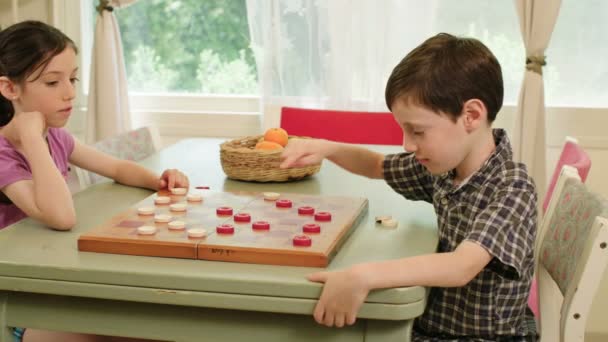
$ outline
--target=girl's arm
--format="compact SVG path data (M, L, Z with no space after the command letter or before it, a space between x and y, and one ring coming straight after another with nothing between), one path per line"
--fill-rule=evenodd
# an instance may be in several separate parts
M112 179L119 183L126 185L158 190L161 186L160 176L132 161L119 159L97 150L76 140L75 141L74 149L70 157L70 162L79 167Z
M76 224L76 216L71 194L65 180L56 166L49 152L47 144L39 133L35 131L31 134L21 134L21 141L24 154L30 165L33 180L21 180L7 186L2 190L10 200L30 217L34 218L55 229L62 230L69 230Z

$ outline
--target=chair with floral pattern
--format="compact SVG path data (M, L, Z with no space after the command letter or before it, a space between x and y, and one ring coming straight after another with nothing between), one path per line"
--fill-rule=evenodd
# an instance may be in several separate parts
M586 152L578 143L577 139L567 136L567 137L551 179L543 202L543 213L546 212L559 176L564 165L569 165L573 167L577 170L582 182L585 182L591 166L591 162L590 158ZM539 309L537 289L537 285L536 281L533 281L530 291L528 302L528 306L536 318L538 319L539 313Z
M93 147L117 158L130 160L139 161L153 154L158 151L160 138L157 130L153 127L146 126L112 137L96 142ZM83 189L90 185L98 183L109 179L94 173L78 168L77 170L81 188Z
M536 249L538 292L540 300L540 336L542 341L583 341L587 317L590 310L592 301L597 290L604 270L608 262L608 203L600 196L588 190L581 180L576 168L569 166L564 166L560 174L544 220L540 231L541 235Z

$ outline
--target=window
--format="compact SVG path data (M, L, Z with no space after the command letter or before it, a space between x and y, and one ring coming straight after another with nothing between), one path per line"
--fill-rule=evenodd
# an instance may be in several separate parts
M468 0L455 2L443 0L437 8L436 16L434 22L436 32L446 32L461 36L467 36L476 38L483 42L494 54L501 65L505 92L504 99L504 104L516 107L525 69L525 51L521 35L515 6L513 1L488 1Z
M608 46L606 42L606 34L608 30L608 2L601 0L578 1L574 0L563 0L561 6L560 13L546 53L547 57L547 65L544 69L545 80L546 102L548 106L608 108L608 66L605 59L608 54Z
M141 0L132 5L115 11L121 28L129 81L132 93L138 96L160 92L170 97L178 93L196 96L221 96L226 94L249 95L250 100L258 95L256 68L251 50L245 0L153 0ZM547 66L543 67L547 106L606 108L608 104L608 64L602 62L608 51L608 46L602 43L608 28L608 2L600 0L579 1L564 0L547 52ZM428 31L425 36L438 32L445 32L476 37L485 43L496 55L502 67L505 85L505 105L516 105L524 71L525 54L515 7L512 1L482 2L475 0L452 1L438 0L431 3L432 11L422 11ZM90 19L80 18L84 31L80 41L83 60L83 87L88 89L87 70L88 53L94 24L93 12L98 0L83 0L80 4ZM135 99L132 104L142 104L148 108L152 108L147 99L139 101ZM241 111L258 111L249 105ZM413 11L421 12L420 8L413 7Z
M247 21L245 0L219 0L141 0L131 5L114 11L120 26L129 86L129 101L133 126L153 125L158 127L164 139L170 142L184 136L240 136L257 134L259 123L259 99L255 66L249 47L249 31ZM82 87L79 92L77 108L83 111L81 115L77 115L70 125L72 131L83 135L85 124L84 119L87 102L92 45L99 0L55 0L54 7L58 15L58 26L75 38L80 50ZM81 14L75 17L74 12Z
M132 5L115 11L120 28L130 91L146 93L152 92L253 95L257 93L257 80L255 62L249 46L249 33L245 0L180 0L159 0L155 1L139 1Z

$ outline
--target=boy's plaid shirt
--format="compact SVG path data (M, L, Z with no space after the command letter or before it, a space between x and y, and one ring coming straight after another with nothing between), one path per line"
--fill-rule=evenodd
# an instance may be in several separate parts
M494 341L509 336L525 336L535 333L529 331L525 323L526 306L533 272L533 254L537 223L537 197L535 187L523 164L513 162L511 146L504 130L497 129L493 131L496 146L495 151L479 170L464 183L457 187L453 185L453 171L440 176L433 176L417 161L412 153L386 155L384 162L384 178L393 189L408 199L426 201L433 204L437 215L439 240L438 252L452 252L464 239L482 245L494 258L473 280L463 287L451 288L431 288L425 312L415 322L415 335L427 335L446 339L462 337L485 339Z

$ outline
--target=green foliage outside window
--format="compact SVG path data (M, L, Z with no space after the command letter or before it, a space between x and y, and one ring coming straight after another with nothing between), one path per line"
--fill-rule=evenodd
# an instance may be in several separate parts
M257 94L257 78L254 58L249 46L250 42L245 0L141 0L131 6L115 11L120 26L130 91L146 92L176 92L218 94Z

